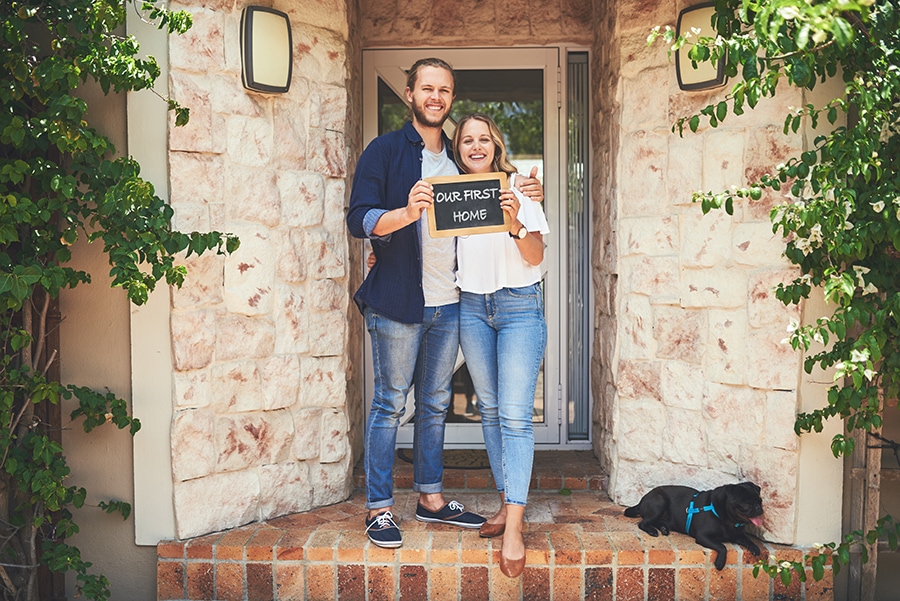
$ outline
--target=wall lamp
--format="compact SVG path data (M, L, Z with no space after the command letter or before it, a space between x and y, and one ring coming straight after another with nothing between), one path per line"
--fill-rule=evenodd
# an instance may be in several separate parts
M259 6L247 6L242 12L241 23L242 80L244 87L253 91L267 93L284 93L289 90L292 72L292 38L289 17L284 13L271 8Z
M689 48L686 46L677 50L675 54L675 64L678 83L680 89L688 91L712 89L724 85L727 79L724 71L725 63L725 56L721 57L715 65L706 62L697 64L697 69L693 66L688 54ZM700 37L715 37L716 33L711 26L711 19L715 11L714 3L704 3L681 10L678 17L676 28L676 37L690 32L693 39ZM699 29L699 34L693 33Z

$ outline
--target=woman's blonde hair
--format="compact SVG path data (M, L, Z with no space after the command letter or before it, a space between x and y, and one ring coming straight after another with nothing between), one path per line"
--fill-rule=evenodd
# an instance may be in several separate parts
M492 161L492 171L500 171L509 174L516 173L518 169L508 160L507 149L502 134L496 124L490 116L482 113L472 113L460 119L456 126L452 142L454 151L455 158L461 172L467 173L466 169L461 160L459 150L459 146L463 127L468 121L473 120L480 121L488 125L490 135L495 146L495 152Z

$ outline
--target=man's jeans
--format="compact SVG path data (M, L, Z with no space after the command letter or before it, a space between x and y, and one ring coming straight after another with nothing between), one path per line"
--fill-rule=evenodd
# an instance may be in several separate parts
M410 387L415 384L414 463L414 491L422 493L442 493L443 449L446 416L451 398L451 382L459 346L459 305L455 303L438 307L426 307L422 324L407 324L393 321L366 307L364 316L371 339L374 376L374 395L365 434L366 509L389 507L394 505L392 476L397 432Z
M534 452L534 438L532 421L536 383L547 339L547 332L543 314L543 299L540 283L525 287L502 289L490 294L460 293L460 341L477 397L486 449L498 490L505 493L505 503L524 506L527 502Z

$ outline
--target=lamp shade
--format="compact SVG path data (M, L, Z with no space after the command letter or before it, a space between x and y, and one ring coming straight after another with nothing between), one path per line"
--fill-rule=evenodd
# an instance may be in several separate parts
M719 59L715 65L708 62L698 63L695 70L688 55L689 47L686 45L676 51L675 58L676 72L679 88L683 90L704 90L718 87L724 85L727 79L724 72L725 60L724 56ZM714 3L705 3L684 9L679 14L676 27L676 35L681 36L689 32L694 40L700 37L715 37L716 33L711 26L711 19L715 11Z
M283 93L289 90L292 72L292 37L289 19L286 14L272 8L257 6L249 6L244 9L241 20L242 78L243 87L254 91L266 93Z

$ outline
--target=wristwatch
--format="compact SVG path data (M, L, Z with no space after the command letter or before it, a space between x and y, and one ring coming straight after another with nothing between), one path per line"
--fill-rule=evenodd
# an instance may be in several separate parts
M509 233L510 237L517 239L524 239L528 234L528 230L524 225L520 225L519 230L515 232L511 231Z

